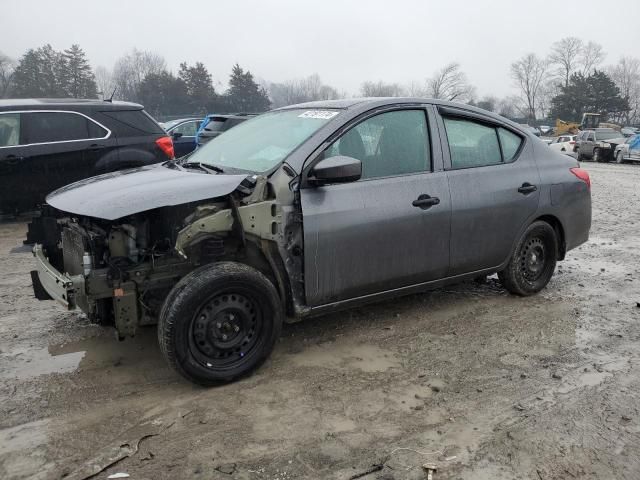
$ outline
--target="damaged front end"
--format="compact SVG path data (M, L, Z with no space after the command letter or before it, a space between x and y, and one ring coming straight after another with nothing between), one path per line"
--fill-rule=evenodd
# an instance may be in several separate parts
M246 263L265 273L279 289L283 298L287 299L289 290L287 276L280 252L286 245L284 212L289 210L277 201L274 189L265 176L248 176L231 192L215 198L157 208L128 215L114 220L57 211L55 222L48 221L47 240L33 247L37 270L31 271L35 296L40 299L54 299L70 310L81 309L93 322L115 326L120 337L135 335L138 326L155 324L168 293L183 276L200 267L223 259ZM52 235L51 228L58 230Z

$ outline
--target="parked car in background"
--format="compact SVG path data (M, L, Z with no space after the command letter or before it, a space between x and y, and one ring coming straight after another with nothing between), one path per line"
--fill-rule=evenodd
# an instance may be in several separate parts
M196 147L196 134L203 121L203 118L185 118L183 119L172 120L160 124L172 138L174 147L175 157L178 158L182 157L192 152Z
M140 325L158 323L158 342L167 362L188 380L206 385L233 380L257 368L271 354L284 322L414 293L496 272L506 290L521 297L536 294L548 284L560 259L588 239L591 220L590 176L572 159L562 160L529 131L495 114L463 104L415 98L324 100L286 107L252 118L199 148L185 161L160 164L83 181L50 194L46 202L58 212L54 238L35 245L34 294L41 299L55 298L68 309L80 308L94 321L114 325L121 337L135 334Z
M47 193L70 183L99 174L127 168L152 164L174 158L172 140L154 119L144 111L142 106L134 103L70 99L10 99L0 101L0 214L12 214L35 210L44 200Z
M614 157L617 163L634 162L640 162L640 134L636 134L636 135L626 138L625 142L620 144L616 146L615 150Z
M202 123L196 135L196 140L197 146L201 146L226 131L256 115L254 114L243 114L213 115L208 115Z
M584 130L577 136L574 147L574 151L577 155L578 161L591 160L598 162L608 162L614 159L614 152L617 145L625 142L626 138L622 137L620 132L611 128L598 128L591 130Z
M561 135L552 141L549 146L552 150L572 156L575 156L574 150L574 146L576 142L577 135Z

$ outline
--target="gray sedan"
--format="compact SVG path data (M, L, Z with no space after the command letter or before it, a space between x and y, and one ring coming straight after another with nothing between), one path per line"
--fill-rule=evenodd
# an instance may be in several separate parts
M93 320L115 325L120 336L133 335L139 326L158 322L159 344L168 363L189 380L206 385L233 380L258 367L270 355L283 323L495 273L508 291L521 297L536 294L548 284L560 259L588 239L591 220L590 178L574 159L553 151L529 130L494 114L470 106L418 98L384 98L315 102L283 108L249 119L197 149L186 161L161 164L79 182L52 193L47 200L60 214L54 223L62 237L35 247L34 292L39 299L55 298L68 308L82 308Z

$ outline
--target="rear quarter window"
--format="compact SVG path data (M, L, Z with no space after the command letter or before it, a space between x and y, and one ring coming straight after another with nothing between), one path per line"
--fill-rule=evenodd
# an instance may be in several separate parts
M101 113L112 120L109 125L111 129L115 131L118 136L137 136L147 134L166 134L160 125L143 110L117 110L115 111L106 111Z
M498 128L498 132L503 154L504 160L505 162L509 162L513 160L516 156L523 142L522 138L516 134L510 131L503 128Z

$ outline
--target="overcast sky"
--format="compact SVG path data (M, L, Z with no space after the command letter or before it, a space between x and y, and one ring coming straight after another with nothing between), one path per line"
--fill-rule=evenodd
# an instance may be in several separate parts
M576 3L512 0L350 0L201 0L109 0L97 2L89 0L0 0L2 6L0 51L17 58L27 49L49 43L58 50L78 42L87 53L93 66L111 67L116 59L134 47L163 54L174 73L181 61L202 61L214 76L214 82L225 82L232 65L237 62L260 78L277 81L319 73L324 82L352 94L358 93L359 85L365 80L407 83L413 80L423 80L451 60L459 62L480 95L489 94L504 96L513 92L508 66L520 56L529 52L545 55L553 42L565 36L575 36L602 44L607 54L606 63L613 63L622 55L640 56L640 0L582 0Z

